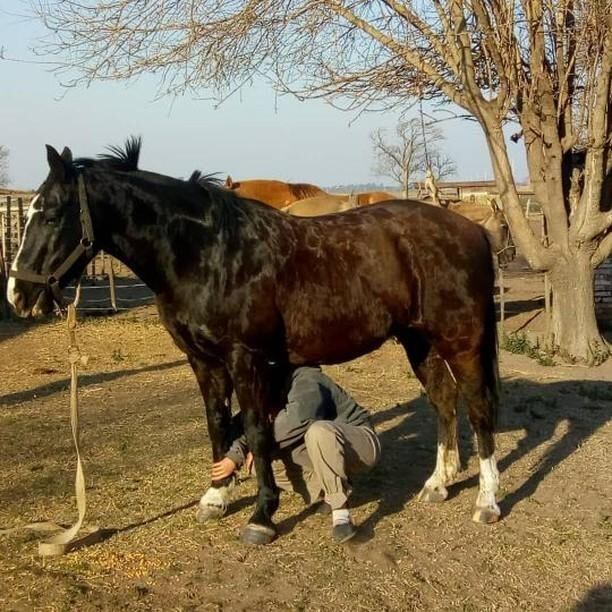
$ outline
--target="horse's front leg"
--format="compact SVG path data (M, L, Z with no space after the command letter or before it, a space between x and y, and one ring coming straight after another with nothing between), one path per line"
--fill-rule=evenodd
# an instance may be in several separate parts
M209 435L212 447L213 462L217 462L221 460L228 449L230 444L231 408L230 404L232 389L231 379L227 370L221 362L206 360L189 356L189 361L197 379L204 402ZM215 518L220 518L226 513L230 499L230 492L234 482L233 475L221 480L212 481L211 486L201 498L196 517L201 522Z
M275 538L276 531L272 518L279 505L279 491L275 483L271 465L271 455L274 442L272 424L273 405L272 380L265 365L260 358L245 350L241 349L234 354L232 369L232 377L243 416L243 421L248 444L253 455L258 484L258 495L255 511L241 535L242 541L253 544L267 544Z

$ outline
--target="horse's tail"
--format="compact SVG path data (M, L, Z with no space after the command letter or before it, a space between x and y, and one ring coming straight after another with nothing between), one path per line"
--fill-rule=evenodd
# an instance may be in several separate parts
M496 419L499 400L500 383L498 353L498 340L496 308L494 299L495 287L495 270L493 258L486 255L484 259L487 268L486 272L487 280L487 291L482 342L480 355L482 370L484 374L484 381L488 396ZM491 245L487 232L483 229L482 233L487 244L487 255L491 250Z

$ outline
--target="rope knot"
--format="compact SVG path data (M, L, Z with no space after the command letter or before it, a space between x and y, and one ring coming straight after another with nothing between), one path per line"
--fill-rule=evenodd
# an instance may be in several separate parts
M74 346L69 347L68 356L69 363L72 365L80 364L81 365L86 366L88 362L88 356L82 355L78 347Z

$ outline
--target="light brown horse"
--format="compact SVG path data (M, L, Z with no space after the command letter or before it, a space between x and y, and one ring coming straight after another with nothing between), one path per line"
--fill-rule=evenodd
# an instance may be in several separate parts
M516 249L506 220L503 212L494 199L488 199L488 205L465 201L449 204L447 209L461 215L482 226L487 232L491 245L492 250L497 257L500 266L504 266L513 261L516 255Z
M371 192L364 192L357 194L357 202L359 206L368 205L384 201L395 200L399 198L387 192L377 191Z
M327 195L325 191L314 185L305 183L289 183L277 180L258 179L241 181L233 181L230 175L228 176L225 183L225 187L231 190L240 197L257 200L275 208L280 209L289 205L298 200L323 195Z
M341 212L354 208L358 206L357 195L344 196L330 194L322 195L297 201L288 206L281 209L282 211L294 216L309 217L317 216Z

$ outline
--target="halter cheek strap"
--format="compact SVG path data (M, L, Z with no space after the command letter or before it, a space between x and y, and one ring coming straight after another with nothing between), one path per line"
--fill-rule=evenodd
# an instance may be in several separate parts
M79 212L82 234L81 240L73 250L51 274L46 275L38 274L28 270L9 270L9 276L19 280L47 286L51 292L56 303L62 308L64 303L60 287L60 281L80 258L85 255L89 261L94 255L94 233L83 175L78 175L78 189L80 212Z

